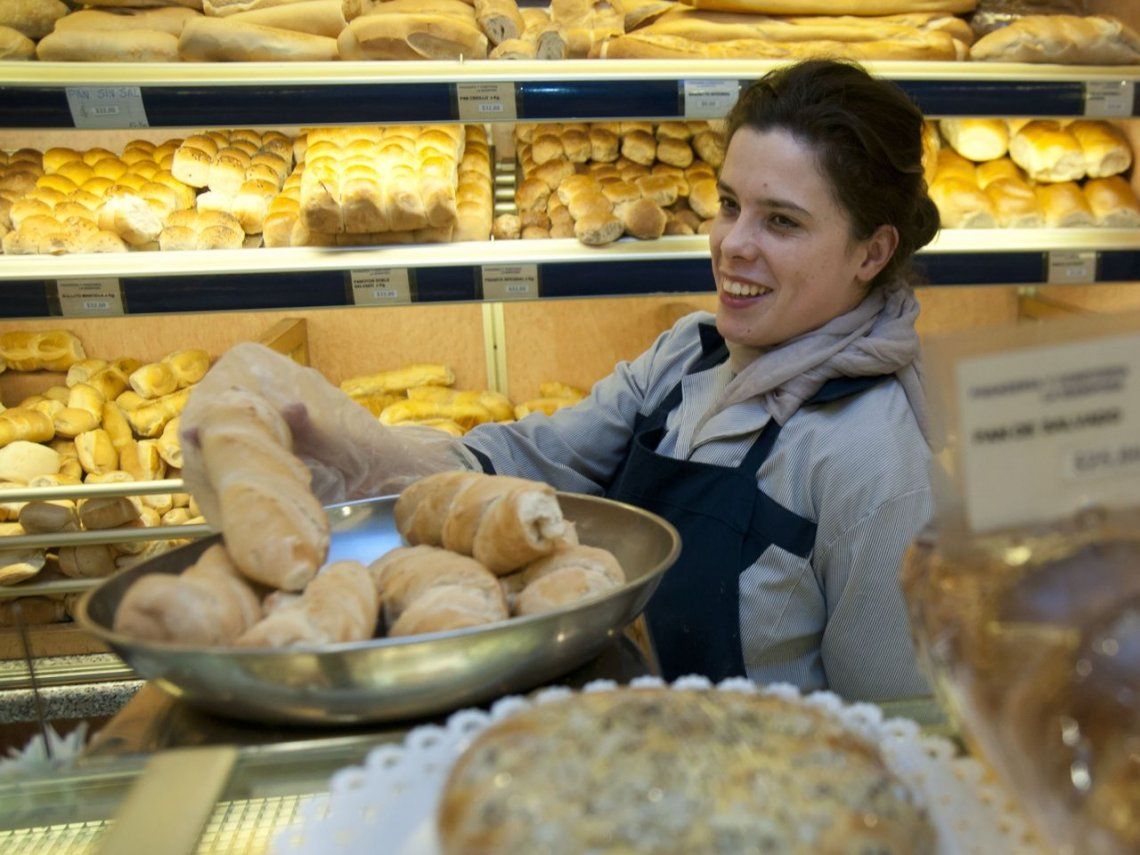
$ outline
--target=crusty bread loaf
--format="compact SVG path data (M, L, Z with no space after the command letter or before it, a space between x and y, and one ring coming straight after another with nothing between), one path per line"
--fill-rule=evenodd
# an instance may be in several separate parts
M204 17L190 20L186 23L178 40L178 52L181 59L188 61L309 61L332 60L339 56L336 39L281 28L214 18Z
M35 43L19 31L9 26L0 25L0 59L14 60L29 59L35 57Z
M1007 126L1003 119L980 118L945 118L939 122L942 133L953 148L964 157L975 162L994 160L1006 156L1009 144L1009 134Z
M503 592L495 576L475 559L436 547L421 545L392 550L372 563L369 569L381 597L385 624L391 632L405 612L430 589L445 586L467 587L482 598L478 612L483 612L488 622L505 619L507 615L507 607Z
M1132 65L1140 63L1140 37L1129 27L1111 16L1025 15L979 39L970 47L970 59L985 61L1112 65Z
M284 5L267 7L244 12L240 12L227 16L231 22L253 24L331 38L335 39L347 24L342 0L302 0Z
M76 28L58 30L39 40L36 49L37 58L43 61L145 62L173 62L179 60L178 39L169 33L159 30L133 29L111 30L90 30Z
M88 8L67 15L56 22L55 32L73 29L91 31L120 31L130 29L139 29L166 32L176 37L180 34L185 23L189 18L200 17L201 13L192 8L182 7L161 7L130 9L112 12Z
M30 39L39 39L51 33L56 22L68 14L70 10L61 0L0 0L0 24L18 31Z
M408 13L399 14L369 15L353 19L338 37L339 55L342 60L386 59L390 60L451 59L478 59L487 57L488 41L473 19L469 22L455 16L435 13Z
M443 854L547 851L553 839L562 852L685 853L744 852L760 839L774 852L934 852L937 836L918 797L893 775L877 748L818 706L759 693L627 688L577 694L516 712L477 735L455 764L444 786L436 819Z
M618 560L608 551L600 548L576 544L561 549L528 565L520 574L519 583L521 587L515 598L515 612L520 615L544 613L564 608L615 589L625 584L626 578Z

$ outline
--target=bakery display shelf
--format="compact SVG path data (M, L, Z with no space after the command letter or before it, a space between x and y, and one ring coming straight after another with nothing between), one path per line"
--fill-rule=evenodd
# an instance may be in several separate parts
M521 240L333 249L299 248L197 252L157 252L102 255L0 256L0 317L15 318L84 315L133 314L406 304L521 299L578 298L712 292L706 236L669 236L653 241L624 239L604 247L587 247L572 239ZM918 260L930 285L1010 284L1029 285L1063 282L1118 282L1140 280L1140 229L1043 229L1039 230L944 230L933 244L920 252ZM91 307L72 296L74 288L89 288L103 296Z
M667 118L706 118L724 115L735 93L708 83L747 83L779 65L781 61L650 60L480 61L464 62L222 63L80 63L0 62L0 127L31 128L227 127L404 122ZM1140 67L884 61L866 63L869 70L897 81L928 115L1140 116L1133 83L1140 78Z

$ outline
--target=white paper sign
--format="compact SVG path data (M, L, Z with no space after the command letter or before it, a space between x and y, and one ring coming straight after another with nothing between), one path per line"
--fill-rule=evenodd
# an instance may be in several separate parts
M456 82L457 116L461 121L483 122L492 121L515 120L517 116L514 84L510 82Z
M149 126L140 87L134 86L91 86L87 87L66 87L66 95L75 128L104 129L127 128L145 128Z
M738 98L740 90L740 82L736 80L684 80L683 87L684 115L686 119L717 119L725 117Z
M1115 80L1111 81L1089 81L1085 83L1085 95L1084 116L1108 118L1115 117L1131 117L1133 113L1135 83L1131 80Z
M354 270L350 272L353 301L355 305L387 305L406 304L411 302L410 276L407 268L380 268L382 269Z
M520 299L534 299L539 297L537 264L521 264L519 265L505 265L483 266L482 271L482 289L484 299L498 301Z
M973 530L982 531L1059 519L1093 505L1112 507L1140 504L1140 335L1134 334L971 358L957 364L962 458L968 520Z
M99 316L115 316L124 314L120 281L114 278L57 280L57 290L62 315L70 317Z
M1096 272L1097 252L1089 250L1083 251L1049 251L1046 281L1050 284L1082 284L1096 281Z

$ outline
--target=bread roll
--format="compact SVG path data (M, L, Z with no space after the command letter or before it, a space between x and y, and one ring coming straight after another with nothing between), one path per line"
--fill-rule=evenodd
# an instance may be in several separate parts
M998 226L1005 228L1038 228L1045 225L1044 217L1040 208L1034 188L1018 178L1003 177L995 179L987 183L983 191L992 203Z
M32 59L35 55L35 43L30 39L17 30L9 26L0 25L0 59L15 60L23 60Z
M1009 146L1009 131L1003 119L975 118L948 118L941 120L939 124L943 135L953 148L964 157L974 162L994 160L1005 156Z
M616 210L627 233L637 238L646 240L659 238L664 232L667 220L667 216L663 208L656 202L648 198L643 198L638 200L618 206Z
M1105 178L1098 178L1087 181L1082 190L1099 227L1134 228L1140 225L1140 205L1132 188L1127 180L1118 175Z
M468 587L480 592L485 599L485 607L491 620L505 619L507 615L506 603L497 578L475 559L437 547L422 545L395 549L376 560L368 568L381 596L386 627L392 627L410 606L429 589L446 585Z
M30 39L39 39L51 33L57 21L67 15L70 10L61 0L0 0L0 25L14 29Z
M997 224L996 211L988 196L978 188L976 184L955 177L937 178L929 189L929 195L938 208L943 226L951 228L995 228Z
M1013 179L1020 182L1025 182L1025 177L1021 170L1007 157L995 160L979 163L974 171L977 185L984 190L992 182L999 179Z
M364 566L354 561L339 561L324 567L308 585L300 596L281 605L237 638L235 644L246 647L287 647L324 645L366 640L374 635L378 616L380 600L371 576Z
M625 574L616 558L606 550L590 546L574 545L559 550L528 565L521 573L521 588L516 597L515 612L520 615L535 614L558 610L625 585Z
M332 60L338 57L337 41L331 38L274 27L202 17L187 22L178 41L178 54L184 61L311 61Z
M1107 122L1079 120L1069 124L1065 129L1077 139L1084 157L1087 175L1091 178L1102 178L1125 172L1132 164L1132 152L1126 139L1119 130Z
M1010 157L1019 166L1025 169L1031 179L1041 182L1058 182L1078 180L1086 174L1086 164L1084 154L1077 139L1057 122L1039 120L1028 123L1015 134L1010 143Z
M1075 182L1058 182L1037 185L1036 190L1039 204L1045 217L1046 225L1050 227L1083 227L1096 225L1096 220L1088 201Z

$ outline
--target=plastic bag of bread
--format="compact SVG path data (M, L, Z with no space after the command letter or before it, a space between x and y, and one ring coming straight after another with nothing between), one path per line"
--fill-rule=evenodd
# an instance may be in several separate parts
M193 390L181 415L179 434L183 457L182 477L206 519L215 522L220 516L216 490L204 466L198 435L199 424L219 394L228 389L242 389L261 399L285 421L291 434L292 451L310 469L312 492L324 503L398 493L403 487L422 476L445 470L461 468L466 460L460 442L450 434L428 427L412 426L384 427L371 413L329 382L317 371L300 365L266 347L246 342L226 352Z
M1140 316L1112 319L1102 332L1097 318L1072 319L994 332L986 343L977 336L949 336L927 351L934 423L951 440L934 475L937 515L904 556L902 582L921 663L974 753L985 759L1020 802L1039 834L1055 851L1140 852L1140 592L1140 494L1133 471L1140 452L1133 435L1089 416L1136 396L1140 387L1117 357L1140 342ZM1002 418L1016 412L1012 425Z

